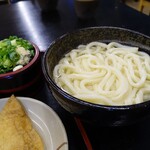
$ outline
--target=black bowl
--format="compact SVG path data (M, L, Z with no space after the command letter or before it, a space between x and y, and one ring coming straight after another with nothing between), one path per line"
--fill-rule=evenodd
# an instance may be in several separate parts
M71 33L68 33L59 38L51 44L45 53L43 58L42 65L43 72L48 85L53 95L60 105L65 109L75 116L78 117L84 121L94 124L113 126L127 125L135 123L144 119L150 115L150 101L144 102L139 104L124 106L106 106L97 104L93 104L88 102L82 101L68 94L57 86L53 78L53 70L55 66L64 54L76 47L80 44L86 44L93 41L110 42L115 41L123 44L127 44L133 46L138 46L142 50L150 54L150 37L144 35L137 32L126 29L114 27L92 27L90 28L81 29Z
M31 61L26 65L22 68L16 71L8 72L9 73L0 74L0 97L4 97L9 96L12 94L19 95L19 96L23 95L30 95L31 91L33 91L36 89L33 90L33 85L36 85L41 78L42 74L41 61L40 55L40 51L38 47L38 46L33 43L31 44L33 45L35 54ZM37 90L37 87L36 88Z

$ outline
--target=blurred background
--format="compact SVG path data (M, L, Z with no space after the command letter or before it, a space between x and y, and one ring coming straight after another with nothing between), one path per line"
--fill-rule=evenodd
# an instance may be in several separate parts
M150 0L124 0L124 3L129 6L132 7L132 8L142 12L143 13L147 15L150 15Z
M130 7L131 7L136 10L141 12L147 15L150 15L150 0L116 0L116 1L124 3L124 4L129 6ZM49 7L48 9L52 9L53 9L53 8L56 4L58 0L29 0L32 1L36 3L42 7L42 9L47 9L47 8L44 7ZM1 5L6 4L13 4L22 0L0 0L0 3ZM85 1L87 0L83 0Z

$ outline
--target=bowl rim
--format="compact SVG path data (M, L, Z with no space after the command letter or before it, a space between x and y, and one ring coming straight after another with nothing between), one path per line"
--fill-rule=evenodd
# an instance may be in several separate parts
M96 108L100 108L105 109L111 111L116 110L120 111L121 110L128 110L145 108L149 106L150 106L150 100L141 103L129 105L112 105L114 106L107 105L97 104L89 102L82 100L79 99L71 95L63 90L58 86L57 85L49 75L48 72L46 63L46 59L49 51L50 52L51 51L50 48L52 46L57 42L61 40L65 37L69 35L73 34L77 32L79 33L80 31L98 29L110 29L121 30L135 34L142 37L150 39L150 37L142 33L126 28L119 27L107 26L97 26L95 27L89 27L77 29L71 32L68 32L59 37L50 43L47 49L44 53L42 61L42 68L46 81L56 90L62 95L73 102L89 107ZM51 87L49 89L53 91Z
M1 74L0 75L0 79L3 78L5 78L7 76L12 76L20 73L26 70L34 64L39 57L40 53L39 47L35 44L31 42L30 42L33 46L34 47L35 55L34 56L29 63L22 68L18 70L5 73Z

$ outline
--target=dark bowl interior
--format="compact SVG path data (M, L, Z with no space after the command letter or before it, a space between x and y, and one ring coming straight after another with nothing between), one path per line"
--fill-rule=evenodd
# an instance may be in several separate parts
M0 97L9 96L12 94L16 94L17 95L21 93L27 92L27 88L29 91L29 89L31 90L32 85L36 83L39 79L42 73L41 64L40 55L40 51L38 47L34 44L32 43L34 47L35 50L35 54L31 61L26 65L22 68L18 70L13 72L9 72L4 74L0 74Z
M150 53L150 37L144 35L137 32L126 29L113 27L89 27L91 28L86 28L75 31L71 33L68 33L57 39L52 43L50 45L44 55L42 65L44 75L47 82L48 86L52 92L53 95L60 105L65 109L75 116L78 117L84 121L94 124L106 125L111 126L127 125L135 123L142 120L150 115L150 101L144 102L139 104L127 106L108 106L100 105L82 101L68 94L59 88L55 83L53 79L53 70L55 66L62 57L66 53L76 47L80 44L86 44L93 41L110 42L115 41L124 44L134 46L139 46L140 50L145 52Z

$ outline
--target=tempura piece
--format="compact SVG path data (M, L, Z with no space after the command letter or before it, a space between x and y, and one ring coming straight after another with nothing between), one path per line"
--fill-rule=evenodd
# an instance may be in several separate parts
M44 150L44 146L42 141L39 135L33 127L30 119L25 112L25 111L23 107L17 98L13 95L12 95L7 102L4 107L0 114L0 150Z

